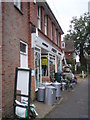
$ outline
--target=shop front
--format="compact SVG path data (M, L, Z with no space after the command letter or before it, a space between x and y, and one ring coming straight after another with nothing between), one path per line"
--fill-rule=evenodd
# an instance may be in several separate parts
M61 68L62 64L61 66L62 56L63 56L61 52L54 47L44 39L39 36L37 37L35 33L33 33L32 36L32 49L34 49L34 61L35 77L35 91L37 91L39 86L44 82L53 82L55 79L55 73L57 72L61 72Z

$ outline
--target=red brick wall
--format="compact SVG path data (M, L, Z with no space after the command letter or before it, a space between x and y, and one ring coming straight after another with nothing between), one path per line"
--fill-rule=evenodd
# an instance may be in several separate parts
M2 109L1 111L2 107L2 5L0 1L0 118L2 118Z
M54 44L55 42L55 26L54 23L52 28L53 28L52 32L53 30L53 38L52 36Z
M14 86L15 70L16 67L20 66L20 40L24 41L24 42L28 43L28 40L30 32L29 28L28 13L28 4L26 3L22 3L22 11L23 15L15 8L13 2L9 3L4 2L4 11L3 16L4 14L3 25L4 30L3 49L3 77L2 88L3 97L2 95L3 107L3 117L8 115L8 114L13 112L12 110L13 104L13 100Z
M37 25L37 3L35 4L32 2L30 2L30 12L29 10L30 14L29 19L31 23L33 23L36 27Z

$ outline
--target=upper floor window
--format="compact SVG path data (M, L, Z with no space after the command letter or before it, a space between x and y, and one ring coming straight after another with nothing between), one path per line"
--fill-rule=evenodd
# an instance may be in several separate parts
M55 42L57 45L57 30L55 30Z
M21 0L14 0L14 4L20 11L21 9Z
M39 6L38 7L38 11L37 15L38 19L38 28L41 29L41 10Z
M65 42L63 40L62 44L62 48L65 48Z
M22 42L20 42L20 52L27 54L26 53L26 44Z
M47 35L47 16L45 16L45 24L44 22L45 30L45 35Z
M53 35L53 24L51 22L51 40L54 38L52 37Z
M59 33L58 36L58 45L60 48L60 42Z

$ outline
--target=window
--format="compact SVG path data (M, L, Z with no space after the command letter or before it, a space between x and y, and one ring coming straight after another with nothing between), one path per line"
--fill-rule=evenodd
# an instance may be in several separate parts
M41 10L39 6L38 7L38 14L37 12L38 16L37 14L38 20L38 28L41 29Z
M58 60L58 72L61 73L61 61L59 57Z
M55 56L51 54L49 54L49 75L51 79L52 83L55 79L55 66L56 68L55 63Z
M45 16L45 24L44 22L45 30L45 35L47 35L47 16Z
M60 43L59 34L58 35L58 45L60 48Z
M20 44L20 51L24 53L26 53L26 44L23 44L21 41Z
M27 68L28 68L28 47L27 43L25 43L21 41L20 42L20 67Z
M20 11L21 9L21 0L14 0L14 4Z
M48 58L47 57L43 57L43 55L41 59L42 71L42 76L48 76Z
M35 89L36 91L42 82L41 75L42 77L41 70L41 50L39 48L35 48L34 53L35 56L34 57L35 71Z
M62 48L65 48L65 42L62 42Z
M53 28L53 24L51 22L51 40L52 40Z
M55 30L55 42L57 45L57 30Z

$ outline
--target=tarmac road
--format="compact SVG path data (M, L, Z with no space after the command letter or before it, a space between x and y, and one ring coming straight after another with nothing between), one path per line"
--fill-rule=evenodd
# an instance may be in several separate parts
M62 95L63 100L62 101L59 105L58 103L55 108L44 117L47 118L88 118L88 79L84 79L82 80L81 80L73 90L68 91L64 91Z

